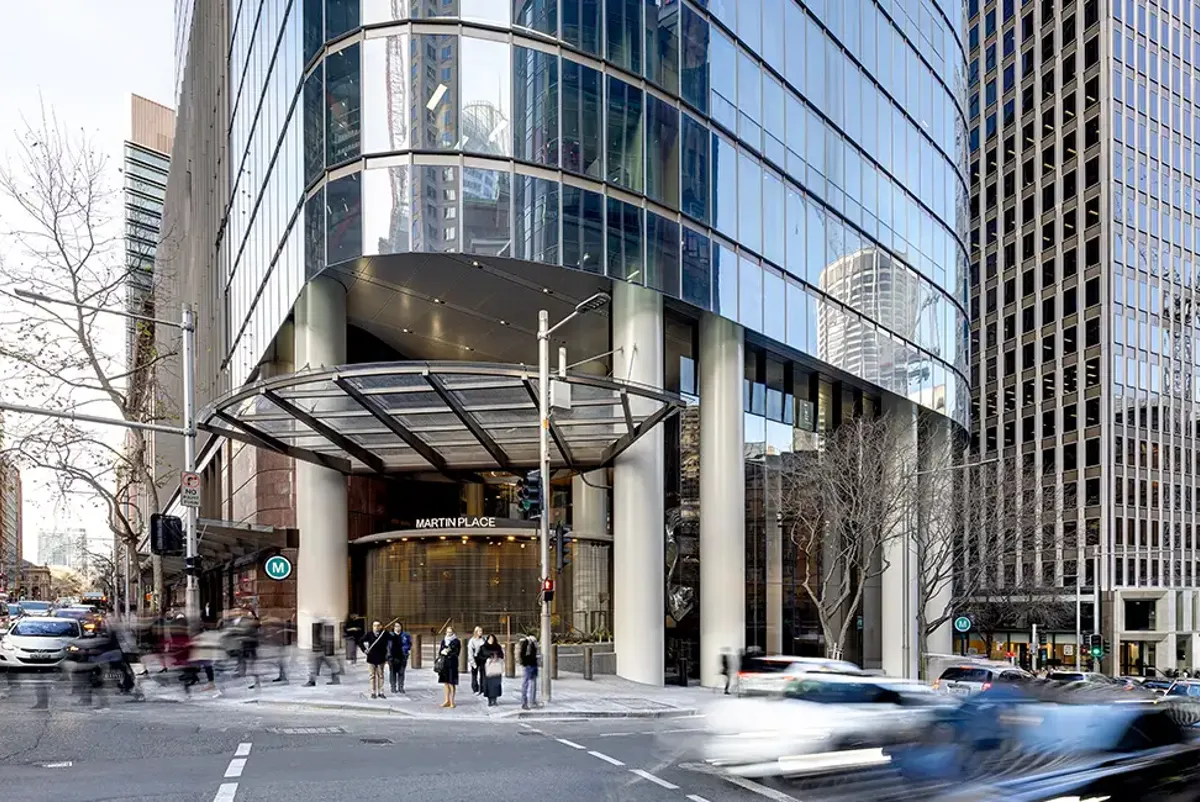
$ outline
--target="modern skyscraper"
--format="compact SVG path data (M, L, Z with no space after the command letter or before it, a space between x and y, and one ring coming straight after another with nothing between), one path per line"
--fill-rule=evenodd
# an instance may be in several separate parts
M302 640L314 619L399 604L408 622L440 624L452 608L485 623L509 609L527 615L541 578L529 537L515 523L497 537L471 528L511 510L514 476L536 466L538 422L523 365L535 365L538 310L557 322L599 290L611 294L611 307L579 317L553 336L595 381L554 431L549 514L572 521L583 553L555 601L579 629L614 632L619 674L661 683L668 651L714 683L720 649L757 645L778 653L821 648L793 566L804 559L780 539L777 509L779 455L807 448L849 416L886 411L905 421L917 451L917 417L956 433L968 426L964 26L958 0L854 2L627 0L254 1L196 4L188 28L173 165L164 213L179 278L161 291L197 305L200 324L196 386L207 409L202 517L299 531L295 585L272 584L230 548L214 550L205 595L218 610L223 589L297 608ZM868 601L859 658L901 674L914 671L912 589L893 574ZM627 408L602 410L621 392L632 393ZM379 474L405 473L410 482L384 483ZM679 396L695 408L669 416Z
M1196 317L1191 298L1199 244L1193 231L1200 201L1192 182L1200 157L1193 144L1193 44L1199 44L1200 6L1176 0L969 2L969 102L972 191L972 297L975 386L973 436L984 458L1020 454L1061 495L1061 510L1036 509L1035 487L1023 494L1031 514L1042 515L1041 537L1011 544L1010 558L988 568L997 584L1046 588L1073 602L1077 584L1085 589L1085 632L1099 631L1113 647L1104 669L1134 674L1143 667L1200 668L1196 514L1200 507L1194 454L1197 429ZM1095 588L1099 591L1099 620L1092 611ZM1073 631L1059 640L1074 643Z
M7 459L0 459L0 583L5 589L18 581L23 556L22 503L22 488L20 471L14 463Z

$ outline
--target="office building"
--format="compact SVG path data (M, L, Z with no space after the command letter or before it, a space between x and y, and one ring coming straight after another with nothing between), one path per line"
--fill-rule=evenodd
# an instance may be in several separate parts
M18 468L10 459L0 459L0 589L6 590L17 582L23 558L22 503L22 492L21 475Z
M617 673L656 684L684 658L708 685L716 682L721 648L813 653L822 647L795 577L796 549L783 543L771 493L779 455L818 448L821 435L852 415L889 413L904 421L918 450L918 418L964 435L969 422L963 13L954 0L867 2L620 0L251 1L193 6L164 219L181 272L163 294L196 303L200 324L196 383L204 409L202 518L212 526L201 592L214 610L233 602L298 613L302 644L313 621L357 610L434 629L447 619L501 629L535 622L540 567L528 522L515 520L516 481L537 464L536 333L540 308L554 325L596 292L609 293L612 304L583 314L552 335L552 363L566 347L573 406L554 414L550 520L570 522L574 544L555 599L556 626L615 636ZM899 674L914 673L910 590L893 572L867 602L857 658ZM296 576L278 583L262 574L262 556L279 550L296 558ZM159 457L178 466L178 453L160 437Z

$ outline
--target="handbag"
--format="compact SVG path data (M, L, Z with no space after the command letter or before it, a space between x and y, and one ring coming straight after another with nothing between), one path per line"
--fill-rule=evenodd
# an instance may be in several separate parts
M434 664L434 671L440 674L444 671L445 665L445 655L439 654L435 657Z
M494 657L488 659L485 664L485 673L487 677L500 677L503 673L504 664L502 659Z

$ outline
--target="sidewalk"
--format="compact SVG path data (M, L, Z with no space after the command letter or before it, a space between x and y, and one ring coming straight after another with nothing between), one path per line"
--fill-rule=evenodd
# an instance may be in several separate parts
M648 686L607 675L589 681L576 674L560 673L560 679L553 681L553 702L525 712L520 707L521 678L504 678L503 691L496 707L488 708L485 698L471 694L469 674L462 674L454 709L442 708L443 692L431 667L406 671L405 694L386 693L386 700L369 699L367 666L362 661L346 666L339 685L328 685L326 676L319 677L316 687L305 687L306 674L298 664L289 672L290 684L269 682L275 675L273 667L263 666L264 682L254 690L252 678L217 677L218 694L194 689L191 698L196 701L210 700L226 704L255 704L306 709L328 709L362 711L401 715L418 719L485 720L556 718L667 718L693 715L716 698L710 689ZM186 701L178 682L162 685L143 677L139 683L148 698L164 701Z

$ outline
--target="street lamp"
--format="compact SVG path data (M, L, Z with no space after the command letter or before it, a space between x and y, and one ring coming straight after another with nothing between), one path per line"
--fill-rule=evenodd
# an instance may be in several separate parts
M13 295L36 304L57 304L98 313L103 313L164 326L181 329L182 336L183 402L183 427L175 427L34 407L11 404L0 402L0 409L20 413L183 436L184 440L184 471L194 472L196 438L194 352L195 326L194 313L190 305L184 304L179 322L54 297L23 289L13 289ZM199 623L199 589L196 575L190 571L186 577L186 614L190 627ZM185 507L185 555L189 564L194 564L198 549L196 529L196 508Z
M550 417L549 402L549 338L554 332L579 315L595 311L607 305L612 297L606 292L597 292L578 304L571 313L553 326L549 325L548 310L539 310L537 334L539 366L539 465L543 502L541 506L540 540L542 587L551 575L549 555L549 505L550 497L549 430ZM541 624L540 631L543 654L543 669L541 673L541 690L543 701L551 701L551 654L552 628L550 603L543 592L541 603Z

